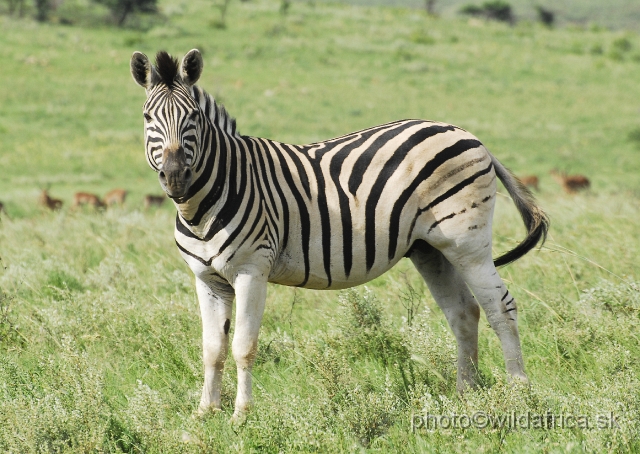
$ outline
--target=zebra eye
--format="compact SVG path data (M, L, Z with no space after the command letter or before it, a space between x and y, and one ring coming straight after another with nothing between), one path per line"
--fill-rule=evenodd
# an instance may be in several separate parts
M191 121L196 121L198 117L199 113L197 110L191 113L188 118Z
M145 113L144 112L144 117L147 122L151 122L152 121L152 117L149 114Z

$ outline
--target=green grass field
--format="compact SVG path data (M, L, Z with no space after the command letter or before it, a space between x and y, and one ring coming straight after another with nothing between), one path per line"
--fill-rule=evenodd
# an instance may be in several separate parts
M280 15L278 1L254 0L230 5L226 30L214 27L219 12L207 2L162 3L164 18L141 28L119 30L82 22L72 27L1 17L0 58L3 63L0 90L0 198L7 212L0 215L0 447L3 452L474 452L640 452L640 235L640 83L640 37L636 33L577 27L550 29L524 22L514 26L456 18L429 18L418 10L294 3L287 16ZM459 398L455 391L455 342L444 318L409 261L402 262L388 274L354 291L328 292L270 286L254 380L255 408L242 427L230 426L235 386L235 366L230 356L223 385L223 413L193 419L202 384L200 322L192 275L179 257L172 238L174 207L143 210L143 194L161 192L157 179L144 160L141 107L146 95L129 76L129 59L134 49L152 55L161 48L180 56L195 46L204 53L205 69L199 84L225 104L243 133L296 143L318 141L391 120L414 117L450 122L475 133L502 162L518 174L537 174L542 184L537 197L552 219L550 236L545 246L500 271L519 303L519 327L531 388L507 386L499 342L483 317L480 328L480 388ZM589 417L590 426L541 429L503 426L411 430L424 412L434 415L561 415ZM525 232L510 199L499 197L494 227L495 256L514 246ZM129 190L126 206L101 212L69 208L76 190L102 194L118 186ZM552 168L589 176L591 190L568 196L548 173ZM47 212L36 204L42 188L66 202L60 212ZM593 427L597 415L608 417L605 429Z

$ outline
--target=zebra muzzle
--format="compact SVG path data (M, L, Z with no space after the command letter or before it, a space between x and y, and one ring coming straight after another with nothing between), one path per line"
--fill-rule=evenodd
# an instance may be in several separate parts
M187 193L193 177L193 172L190 167L186 162L184 152L181 147L174 151L165 150L164 154L165 159L162 168L158 174L159 180L162 187L169 197L174 199L184 197Z

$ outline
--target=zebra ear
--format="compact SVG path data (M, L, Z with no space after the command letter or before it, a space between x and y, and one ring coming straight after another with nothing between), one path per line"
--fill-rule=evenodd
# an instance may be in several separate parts
M203 60L200 51L196 49L191 49L184 57L181 64L180 71L181 76L184 82L189 85L194 85L200 77L203 67Z
M145 54L137 51L133 53L130 64L130 68L132 76L136 83L146 89L151 87L154 70L148 58Z

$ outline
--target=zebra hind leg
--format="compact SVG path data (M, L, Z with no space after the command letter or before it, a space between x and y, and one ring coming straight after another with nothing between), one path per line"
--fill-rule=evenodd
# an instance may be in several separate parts
M486 237L475 239L485 241L470 241L462 245L448 247L440 250L443 254L453 265L475 296L486 315L488 322L497 335L501 343L507 372L511 381L516 380L524 382L529 382L525 372L518 331L516 301L510 294L495 267L491 254L490 230L488 230L489 242Z
M436 302L443 312L456 338L457 344L457 391L462 394L465 389L475 387L478 356L478 324L480 313L479 306L461 276L441 252L423 242L424 247L414 249L409 257L425 281Z

